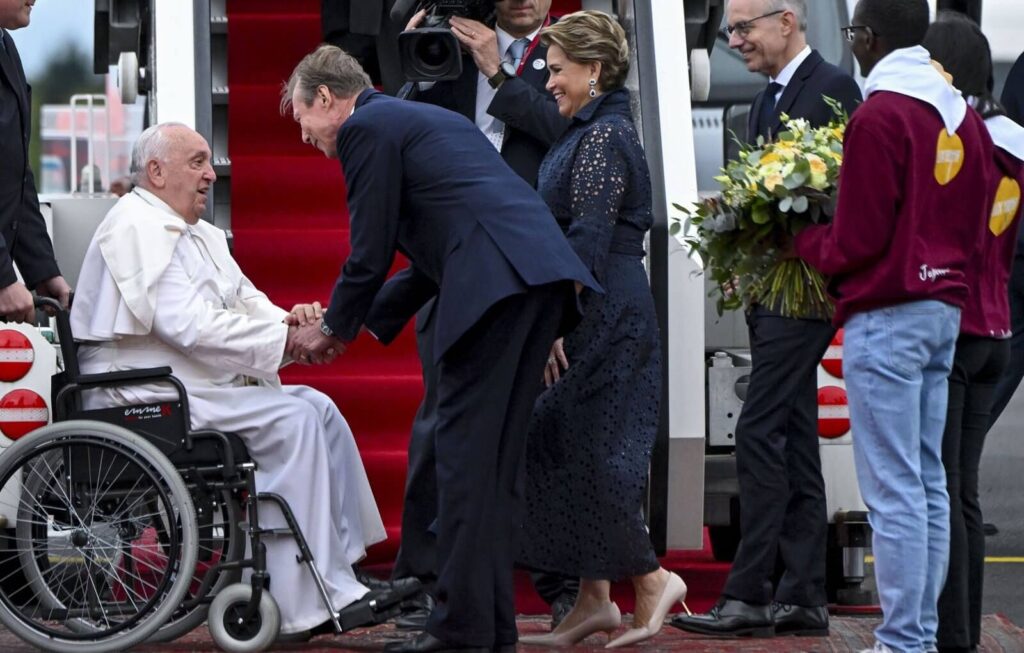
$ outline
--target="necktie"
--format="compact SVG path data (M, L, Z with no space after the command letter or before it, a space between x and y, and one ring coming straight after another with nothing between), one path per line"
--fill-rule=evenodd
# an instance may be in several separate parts
M7 47L5 42L6 34L5 30L0 29L0 54L7 54Z
M771 138L771 130L774 120L774 115L776 104L776 96L783 86L775 82L772 82L768 84L763 96L760 111L757 134L766 138Z
M511 61L513 67L514 67L518 70L530 41L524 37L511 43L508 48L507 54Z

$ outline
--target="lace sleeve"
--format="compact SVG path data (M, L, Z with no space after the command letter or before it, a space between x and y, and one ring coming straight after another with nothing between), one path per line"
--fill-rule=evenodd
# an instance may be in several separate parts
M599 281L603 281L605 266L614 228L617 221L629 178L627 161L618 142L619 136L615 124L604 123L596 126L582 138L574 160L571 185L571 204L572 220L566 235L574 250Z

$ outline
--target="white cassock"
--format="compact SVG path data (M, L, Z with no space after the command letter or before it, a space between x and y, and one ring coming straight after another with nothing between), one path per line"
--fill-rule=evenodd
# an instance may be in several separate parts
M363 558L367 547L387 538L352 432L332 400L307 386L281 386L278 377L287 336L286 311L276 306L245 277L230 254L222 231L203 221L191 226L153 194L138 188L121 198L99 227L85 257L71 314L72 332L82 343L79 349L80 370L86 374L169 365L187 389L193 429L212 428L239 434L258 466L256 480L258 491L278 493L287 500L306 538L336 610L361 598L369 590L355 579L351 565ZM295 562L298 550L290 536L266 537L272 593L282 610L282 634L303 631L330 618L306 567ZM167 400L169 391L156 386L95 390L86 401L87 408ZM278 507L264 502L260 507L260 526L274 528L286 526Z

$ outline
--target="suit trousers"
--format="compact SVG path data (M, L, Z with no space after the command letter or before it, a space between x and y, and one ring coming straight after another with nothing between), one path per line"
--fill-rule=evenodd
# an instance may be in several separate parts
M764 606L773 601L809 607L826 605L825 566L827 528L826 502L818 446L816 369L835 332L825 321L785 318L757 305L748 315L752 362L748 392L736 428L736 452L739 487L741 541L723 593L726 597ZM779 556L785 568L775 589L772 581Z
M966 650L977 647L980 641L985 548L982 513L979 496L979 474L981 458L996 386L1005 371L1010 350L1009 341L963 335L957 341L952 371L949 378L949 396L942 452L950 504L950 554L948 575L938 603L939 619L937 642L940 649Z
M434 433L438 492L437 544L438 579L435 585L436 606L428 621L427 632L454 646L491 647L516 643L513 567L518 550L517 534L523 517L523 468L527 430L535 402L541 391L543 370L573 284L561 282L528 288L525 293L507 297L496 304L444 354L438 365L437 425Z
M433 530L437 514L437 481L434 436L437 419L437 397L438 371L433 362L433 345L434 331L431 321L434 301L432 300L417 313L417 349L421 363L424 388L424 396L412 426L408 454L408 466L401 524L401 541L393 572L393 578L416 577L429 587L437 576L436 534Z

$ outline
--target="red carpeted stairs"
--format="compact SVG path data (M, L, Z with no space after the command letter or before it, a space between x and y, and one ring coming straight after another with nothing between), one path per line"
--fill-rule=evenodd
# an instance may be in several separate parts
M229 154L232 164L232 226L235 255L245 273L279 305L289 309L294 303L318 300L325 304L349 249L344 182L338 164L302 143L296 122L278 114L280 88L300 59L320 42L320 0L229 0ZM412 328L386 349L367 336L362 336L336 364L321 368L290 366L282 374L286 382L312 385L333 397L355 433L388 533L388 541L371 549L369 563L377 563L383 573L397 551L410 426L423 392ZM705 609L717 594L729 566L713 561L706 547L704 552L666 557L665 566L678 570L691 587L690 608ZM527 614L547 611L523 574L519 581L518 608ZM579 9L579 0L554 0L553 13L560 14ZM622 586L615 591L623 610L632 610L632 593Z

